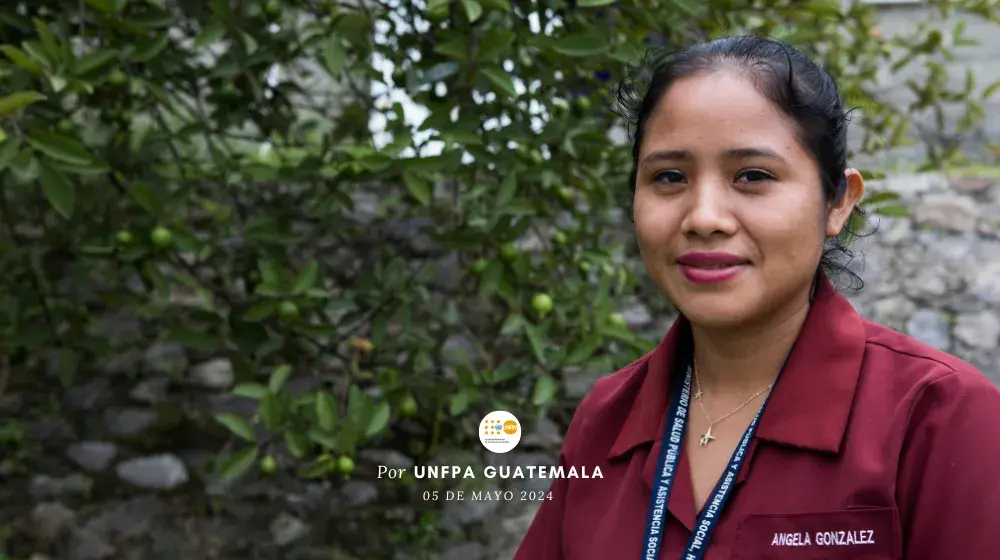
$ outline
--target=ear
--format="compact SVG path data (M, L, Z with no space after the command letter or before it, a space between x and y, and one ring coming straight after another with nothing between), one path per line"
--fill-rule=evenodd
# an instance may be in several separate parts
M826 237L834 237L840 234L854 207L860 200L864 192L864 182L860 172L852 168L845 171L846 188L841 200L830 205L827 216L826 231Z

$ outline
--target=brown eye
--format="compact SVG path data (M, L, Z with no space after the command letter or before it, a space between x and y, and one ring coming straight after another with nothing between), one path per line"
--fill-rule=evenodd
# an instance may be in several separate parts
M673 170L668 170L666 171L661 171L654 176L654 182L663 183L675 183L684 181L684 176L681 172Z
M776 178L769 173L761 170L746 170L741 172L737 176L737 182L744 183L757 183L774 180Z

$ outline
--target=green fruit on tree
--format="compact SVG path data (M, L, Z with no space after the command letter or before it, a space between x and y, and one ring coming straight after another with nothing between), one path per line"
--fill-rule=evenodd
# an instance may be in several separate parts
M119 86L125 84L128 78L122 70L115 68L108 76L108 83L115 86Z
M592 106L591 100L587 97L582 96L576 99L576 103L579 109L583 111L589 110Z
M58 124L57 127L59 131L67 133L75 131L75 125L72 120L68 119L61 119Z
M608 319L610 324L617 327L622 327L626 326L625 320L622 314L617 312L611 314Z
M535 149L529 152L529 156L533 163L537 164L541 164L544 160L543 154L539 150Z
M506 243L501 247L500 252L501 256L506 260L510 260L514 259L517 255L518 251L517 247L512 243Z
M539 314L545 314L551 311L553 307L553 301L550 295L543 293L539 293L534 296L532 300L532 306Z
M477 259L473 265L473 271L477 274L482 273L485 269L489 263L484 259Z
M561 246L565 244L567 240L565 233L561 231L556 231L553 236L553 240L557 245Z
M154 245L159 248L164 249L170 247L173 242L173 235L170 230L162 226L157 226L152 232L150 238Z
M127 230L122 230L117 233L115 237L117 242L122 245L130 245L134 240L133 234Z
M267 14L271 16L276 16L280 14L282 10L281 2L278 0L270 0L266 5L265 9Z
M296 319L299 317L300 313L299 309L296 303L291 301L284 301L279 305L278 314L281 319L285 321L291 321Z
M337 470L345 475L349 475L353 473L355 468L354 461L349 457L345 455L338 458L336 464Z
M400 412L403 417L410 418L416 415L418 408L416 400L412 395L406 395L400 404Z
M569 205L574 202L574 194L572 189L568 187L560 187L558 190L558 195L561 201L565 204Z
M263 473L267 474L271 474L275 472L277 468L277 463L273 456L268 455L261 460L260 464L260 468Z

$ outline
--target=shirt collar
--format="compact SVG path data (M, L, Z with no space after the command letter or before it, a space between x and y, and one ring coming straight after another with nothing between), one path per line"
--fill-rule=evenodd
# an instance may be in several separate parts
M839 452L859 379L865 344L864 326L861 318L847 299L837 292L825 275L820 275L819 282L811 307L781 377L774 388L756 433L759 439L811 450L833 453ZM676 321L659 345L648 356L638 394L607 457L612 460L637 446L659 440L663 433L672 377L675 373L677 361L690 347L690 323L683 316Z

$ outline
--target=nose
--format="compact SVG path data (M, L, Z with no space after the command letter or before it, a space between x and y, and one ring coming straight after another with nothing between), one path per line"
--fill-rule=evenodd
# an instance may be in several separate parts
M682 224L682 229L686 235L705 237L716 235L733 235L738 228L738 222L732 212L729 189L715 181L702 180L694 185L688 190L687 196L689 205Z

